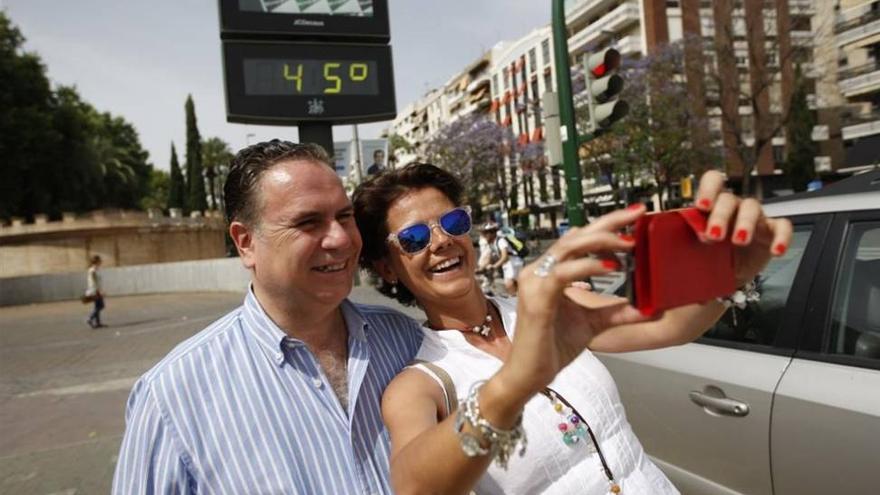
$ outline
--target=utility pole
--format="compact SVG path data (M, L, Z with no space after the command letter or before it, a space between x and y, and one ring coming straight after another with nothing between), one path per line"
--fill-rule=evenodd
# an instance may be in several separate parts
M364 177L362 162L361 146L360 144L358 128L357 124L353 124L353 137L355 149L356 170L356 174L358 183L362 182Z
M564 7L564 0L553 0L552 7L552 22L554 53L559 106L560 130L562 144L563 164L566 186L566 210L570 226L582 226L586 224L586 219L583 202L582 178L577 153L578 136L575 121L570 68Z

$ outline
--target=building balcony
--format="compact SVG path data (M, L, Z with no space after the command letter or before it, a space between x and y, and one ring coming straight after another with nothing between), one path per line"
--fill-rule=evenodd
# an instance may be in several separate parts
M636 35L630 35L620 39L613 45L623 56L641 53L642 49L642 40L640 36Z
M841 16L844 20L837 23L834 27L834 32L836 36L836 43L838 47L848 45L874 35L880 34L880 9L872 9L870 4L866 4L848 10Z
M843 140L848 140L880 134L880 111L876 110L866 114L858 114L846 116L842 118L841 136Z
M838 85L841 92L845 97L849 98L868 93L880 91L880 61L874 61L867 64L843 70L838 73Z
M815 42L815 35L810 31L790 31L790 38L793 46L804 47L812 47Z
M789 10L792 15L815 15L815 9L813 4L813 0L789 0ZM775 4L771 6L775 9Z
M567 9L565 13L567 27L571 28L587 21L602 11L613 5L617 0L576 0L571 8Z
M611 33L620 33L625 29L640 22L640 17L639 6L634 3L624 3L619 6L582 30L569 38L568 43L570 53L577 53L601 38L607 36Z

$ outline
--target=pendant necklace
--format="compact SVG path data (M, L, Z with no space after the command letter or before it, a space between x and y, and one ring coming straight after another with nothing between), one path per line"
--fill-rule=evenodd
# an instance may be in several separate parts
M478 334L485 338L491 334L491 323L493 319L491 315L491 311L488 311L482 324L475 326L471 327L471 332Z

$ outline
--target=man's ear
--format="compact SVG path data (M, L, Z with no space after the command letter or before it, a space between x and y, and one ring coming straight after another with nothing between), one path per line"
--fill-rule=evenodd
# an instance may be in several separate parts
M372 265L376 272L388 283L399 283L399 278L396 273L390 265L386 258L383 258L379 260L373 261Z
M249 269L253 268L255 264L255 255L254 251L255 231L239 221L232 221L229 227L229 234L235 245L244 266Z

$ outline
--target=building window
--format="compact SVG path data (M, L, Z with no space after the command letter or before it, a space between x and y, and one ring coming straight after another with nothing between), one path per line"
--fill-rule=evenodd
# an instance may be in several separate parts
M554 86L553 83L552 77L552 73L553 72L549 71L545 73L544 78L544 83L545 91L553 91Z
M533 48L529 50L529 66L528 71L529 73L533 73L537 71L536 52L536 50L537 49Z
M550 44L549 39L543 40L541 45L542 51L542 58L545 66L549 65L551 60L550 55Z
M777 164L783 164L785 161L784 150L784 146L773 146L772 149L774 161Z
M791 31L811 31L810 16L800 15L793 15L791 18Z

